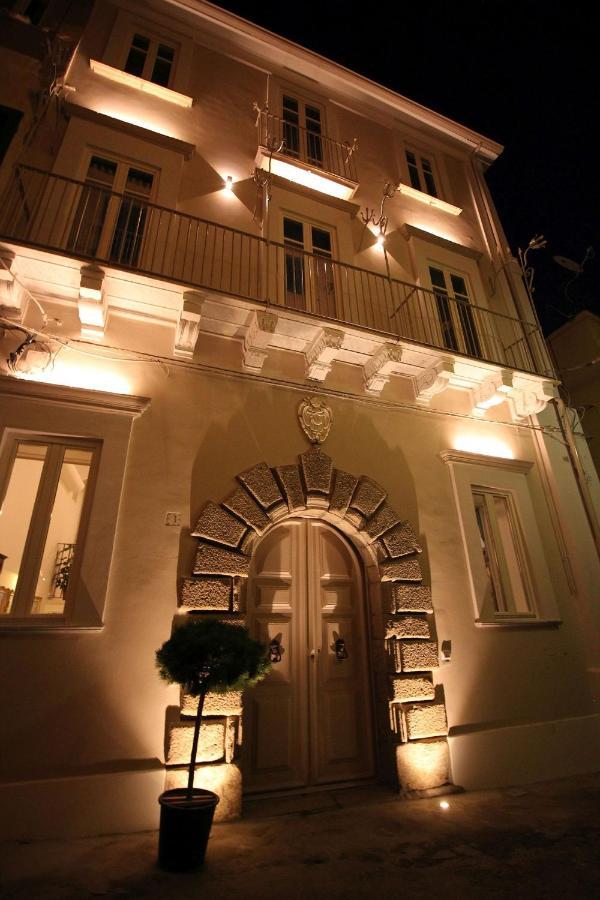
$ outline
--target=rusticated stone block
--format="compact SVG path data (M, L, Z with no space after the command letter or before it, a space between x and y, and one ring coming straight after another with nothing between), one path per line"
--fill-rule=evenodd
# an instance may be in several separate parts
M313 446L307 451L300 455L300 460L305 484L308 493L315 493L329 495L332 487L332 478L333 470L331 458L324 453L318 446Z
M388 503L384 502L378 509L376 513L364 524L364 529L370 538L374 540L390 529L401 522L400 517Z
M353 495L350 505L350 508L359 512L364 518L368 518L374 514L378 507L382 504L386 497L386 491L377 483L371 479L364 476L361 477Z
M212 764L198 767L195 773L193 787L212 791L219 796L219 802L216 808L214 818L214 822L230 821L241 816L242 792L242 781L240 771L236 764ZM167 771L165 789L187 787L188 769L172 769Z
M449 757L447 741L443 739L431 739L412 742L396 746L396 759L398 778L404 791L426 790L439 787L449 782Z
M432 677L428 675L406 675L404 676L394 677L390 679L392 691L392 701L399 702L422 701L433 700L435 695Z
M226 718L203 719L196 757L197 762L214 762L223 760L225 752ZM166 765L177 765L186 764L190 762L194 725L183 721L172 726L169 733Z
M286 497L288 506L290 513L299 510L304 509L306 505L299 469L297 465L288 465L275 468L283 488Z
M203 716L226 716L241 715L242 711L242 691L230 691L224 693L210 692L206 694L203 710ZM185 717L191 717L196 715L198 706L198 697L194 697L182 690L181 694L180 707L181 715Z
M232 590L232 578L199 577L186 579L183 583L181 595L181 606L191 610L198 610L211 611L218 610L229 611L231 606Z
M225 507L238 516L257 532L262 534L270 524L270 520L253 498L242 488L238 488L222 503Z
M203 509L193 532L193 536L200 537L235 548L239 545L247 530L248 526L241 522L229 512L211 501L209 501Z
M270 469L266 463L261 463L237 475L238 480L242 483L258 502L263 509L267 509L283 502L283 497L274 477ZM225 504L230 508L229 504Z
M416 705L403 707L403 713L405 722L406 734L409 740L446 735L448 730L445 707L444 703L437 702L424 702Z
M397 558L417 552L421 552L422 549L419 544L412 528L407 521L396 526L382 535L381 539L390 557Z
M358 478L344 471L335 469L334 472L334 484L330 502L330 510L337 512L341 515L345 514L350 504L351 499L358 482Z
M234 576L235 575L247 575L249 567L249 558L240 553L200 541L199 543L193 570L195 574L217 574Z
M381 581L422 581L422 575L420 565L417 558L411 558L403 557L396 560L383 562L381 566Z
M394 584L392 588L392 597L390 610L392 613L407 612L432 612L433 608L431 598L431 588L423 585L399 584Z
M391 658L393 670L397 673L402 673L401 646L398 640L387 641L387 646L389 657Z
M402 640L400 642L400 654L402 671L406 672L430 670L439 666L437 642L432 641L406 641Z
M420 615L399 615L389 619L386 624L385 639L395 638L400 639L400 638L415 639L423 638L427 639L431 637L429 624L424 614Z

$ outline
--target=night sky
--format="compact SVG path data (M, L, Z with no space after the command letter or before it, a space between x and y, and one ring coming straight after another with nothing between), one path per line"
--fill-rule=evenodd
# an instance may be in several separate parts
M598 157L591 134L593 121L598 115L597 33L583 4L474 0L358 4L304 0L300 3L266 0L221 0L219 5L323 55L502 143L506 149L486 175L514 254L536 234L544 233L549 246L529 255L535 266L536 306L547 334L584 307L600 314L600 237L598 221L600 198ZM590 246L596 253L577 278L553 261L554 254L581 262Z

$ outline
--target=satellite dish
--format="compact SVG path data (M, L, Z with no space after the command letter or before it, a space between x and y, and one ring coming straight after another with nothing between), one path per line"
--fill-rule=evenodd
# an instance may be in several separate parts
M557 255L552 257L556 263L562 267L570 271L575 272L579 274L583 271L583 266L579 263L569 258Z

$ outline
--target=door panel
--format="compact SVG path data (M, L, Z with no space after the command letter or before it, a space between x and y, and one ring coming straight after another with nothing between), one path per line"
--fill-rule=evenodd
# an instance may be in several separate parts
M244 749L245 786L251 790L264 790L321 784L368 777L373 772L370 698L367 663L362 576L359 563L346 541L328 526L318 521L297 519L278 526L262 541L254 557L248 592L248 621L252 632L268 644L275 638L281 649L281 661L274 663L268 678L247 694ZM335 655L342 638L346 654Z

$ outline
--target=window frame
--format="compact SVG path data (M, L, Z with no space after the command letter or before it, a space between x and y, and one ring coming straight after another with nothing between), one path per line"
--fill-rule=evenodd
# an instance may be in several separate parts
M292 211L281 209L281 242L284 248L283 287L286 305L293 309L336 320L340 291L335 264L337 258L337 231L335 226L318 222ZM302 285L303 289L301 293L293 292L303 299L302 305L288 304L288 262L287 247L296 252L297 256L293 257L292 269L298 271L297 260L301 260ZM285 236L285 219L302 225L303 233L303 247ZM328 234L330 238L330 253L316 249L313 243L313 233L315 229ZM317 307L321 302L326 306L333 301L333 316L328 308L325 312ZM326 293L319 294L322 287ZM330 271L328 274L328 262Z
M426 153L411 145L405 145L404 150L404 168L405 172L408 177L407 184L415 190L430 197L440 200L442 199L441 181L439 175L439 171L434 154ZM427 189L427 179L423 164L425 160L430 165L430 174L436 192L432 192ZM407 154L412 154L416 161L417 179L419 183L418 187L413 184L411 172L412 167Z
M287 156L317 171L328 172L327 159L326 160L328 150L327 137L325 104L321 101L316 100L292 87L280 85L279 112L281 120L281 133L284 134L286 122L285 115L285 99L290 98L298 104L298 137L299 147L298 152L288 152L285 147L281 151L283 156ZM320 131L316 132L308 128L307 106L318 110ZM321 159L319 163L309 152L309 134L314 134L320 143Z
M18 632L63 633L101 630L103 625L128 457L134 420L143 414L151 401L145 397L84 388L76 388L0 375L0 462L5 463L12 436L19 434L31 439L33 435L80 440L101 445L94 482L90 482L93 492L83 545L79 547L80 555L67 610L60 615L0 616L0 633L7 634ZM6 475L3 469L1 484L5 483Z
M142 24L141 28L134 28L128 38L128 42L120 68L126 73L158 86L167 90L173 90L173 85L176 80L176 70L180 47L173 41L163 37L146 28ZM141 74L129 73L125 67L133 47L133 42L137 36L147 39L149 44ZM170 68L168 81L166 85L152 79L152 75L155 67L159 49L161 45L167 47L173 51L173 57Z
M80 204L83 200L85 211L84 191L104 193L107 200L96 242L92 252L83 253L90 258L106 260L116 265L128 265L135 269L143 268L144 247L145 243L144 238L147 233L147 223L145 218L136 252L134 261L124 260L117 256L113 257L112 253L120 215L126 204L137 201L148 206L156 204L161 170L150 164L95 146L86 146L82 161L82 176L80 180L84 185L80 198ZM98 158L105 162L115 164L115 173L111 186L103 185L89 177L91 163L94 158ZM128 178L130 170L135 170L150 176L152 184L148 198L127 189ZM83 252L76 249L78 234L74 242L69 236L69 245L76 252ZM75 224L78 209L75 209L70 231Z
M534 475L534 463L524 460L500 458L458 450L445 450L439 456L449 467L462 538L467 572L476 626L510 627L560 624L560 618L553 581L548 565L540 528L541 510L534 505L531 489L531 479ZM482 490L509 497L516 530L516 549L520 555L529 594L530 611L522 612L512 609L504 611L496 609L487 586L489 579L482 550L473 494Z
M477 359L486 359L482 339L483 335L477 321L477 305L473 301L475 295L469 275L465 272L428 257L426 263L427 268L428 288L434 294L442 339L442 344L449 350ZM444 280L445 288L434 284L432 276L432 269L441 272ZM455 289L453 278L461 278L467 292L463 295ZM449 314L444 320L444 305L442 301L443 295L449 299ZM449 343L443 342L447 334Z
M33 444L49 448L44 460L20 561L17 585L13 598L13 608L6 616L7 620L45 621L69 619L78 582L102 451L102 441L61 434L20 431L10 429L5 436L0 463L0 509L4 501L10 482L20 443ZM60 613L33 613L36 586L43 560L43 552L48 533L53 506L56 497L65 451L75 448L90 451L92 456L75 542L75 551L67 588L64 595L64 610Z

